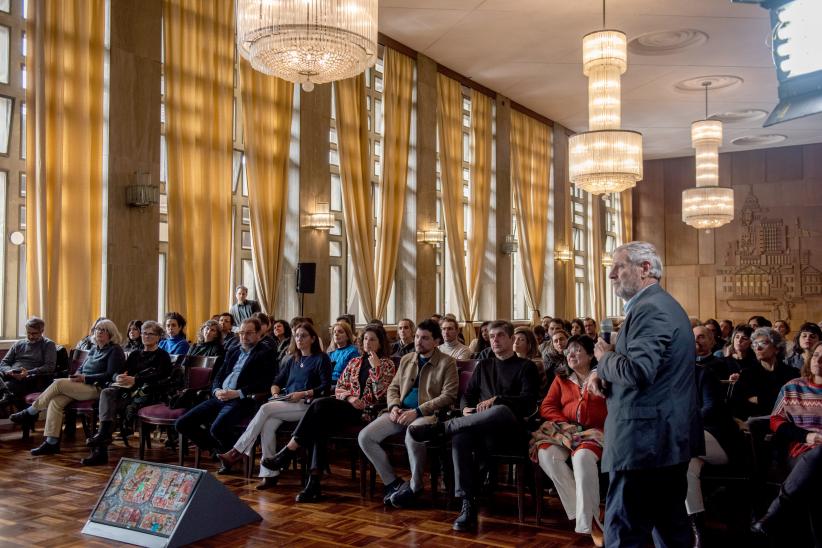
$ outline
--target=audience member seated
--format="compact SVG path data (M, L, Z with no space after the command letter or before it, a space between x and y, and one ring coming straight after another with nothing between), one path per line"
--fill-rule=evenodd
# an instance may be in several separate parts
M54 342L43 336L45 328L45 321L37 317L32 317L25 324L26 338L15 342L0 362L0 405L22 400L25 395L36 390L35 382L37 377L48 377L54 374L56 363L56 346Z
M714 341L714 345L711 351L714 352L721 351L724 347L726 342L722 335L722 330L719 323L715 319L711 318L704 322L704 326L710 330L713 336Z
M596 546L603 546L603 531L599 516L599 472L597 464L602 456L604 422L607 414L606 399L588 391L585 387L587 377L597 364L594 355L594 340L585 335L572 337L568 344L568 365L560 369L540 407L540 415L546 421L532 434L530 456L552 480L569 520L576 520L575 529L577 533L591 535ZM566 462L570 456L570 468Z
M96 344L89 352L85 360L78 370L69 378L55 380L33 403L29 408L10 416L11 422L33 426L40 411L47 410L44 432L45 439L40 446L31 450L31 454L35 456L55 454L60 452L60 439L65 407L75 401L94 400L98 399L103 388L124 368L125 356L121 346L122 338L116 326L111 320L103 319L96 323L94 339Z
M579 319L580 318L576 318L571 321L571 329L570 334L572 337L584 334L585 332L583 320Z
M488 326L491 321L483 321L480 326L479 334L469 345L469 349L471 352L472 359L479 359L480 354L487 349L490 349L490 343L488 337Z
M238 337L234 331L234 326L233 316L228 312L222 312L217 319L222 336L223 344L226 351L232 346L239 343Z
M369 424L359 433L358 442L364 454L374 466L384 485L383 504L399 508L412 505L423 490L424 482L423 475L427 453L425 443L415 441L406 430L413 424L428 424L438 421L437 413L449 409L457 400L459 381L455 360L438 349L437 345L441 338L441 328L435 320L428 319L420 322L416 329L414 342L415 352L406 354L401 360L396 374L387 390L387 410ZM381 444L388 436L405 433L405 443L410 464L411 477L408 483L396 475Z
M742 370L733 388L730 402L734 416L742 420L746 420L751 417L762 417L770 414L780 390L784 384L795 377L796 370L784 364L784 341L775 329L768 327L755 329L752 338L752 346L759 364Z
M774 322L773 326L779 333L782 336L786 343L786 349L785 354L787 358L791 357L793 354L794 341L788 338L791 331L791 327L787 320L779 319ZM802 364L800 364L799 367L800 369Z
M373 324L365 327L361 337L364 356L353 358L345 368L337 383L334 396L315 399L311 404L295 429L291 439L273 458L265 460L264 465L270 469L285 469L301 447L305 448L309 455L310 476L305 487L296 497L296 502L316 502L321 496L321 480L323 471L327 465L326 447L328 438L346 426L362 424L366 417L366 407L385 404L386 393L397 369L389 356L390 347L384 328Z
M440 323L442 333L443 341L439 348L440 351L452 357L456 360L464 360L471 359L472 354L469 348L458 340L459 328L458 322L454 319L446 316Z
M166 337L160 341L159 346L161 348L171 355L184 355L188 353L189 345L185 332L186 322L185 318L179 312L168 312L165 317L165 327Z
M802 324L794 340L792 355L786 359L786 364L794 368L798 371L800 370L809 357L810 349L814 347L822 338L822 331L817 324L807 322Z
M253 313L250 317L258 320L261 326L260 335L260 339L258 344L262 344L270 350L275 351L278 347L279 342L272 332L272 322L270 317L264 312L259 311Z
M777 543L791 529L796 529L796 524L810 521L814 546L822 546L822 499L819 488L822 483L822 397L822 345L818 341L812 349L808 360L803 366L800 377L789 382L781 389L771 416L770 427L778 441L787 442L789 474L782 484L778 495L773 501L764 516L752 526L753 533L769 535Z
M355 337L348 323L343 321L335 323L332 329L332 339L333 350L329 353L329 357L332 363L333 368L331 377L332 385L337 382L341 374L352 359L359 355L359 351L355 344Z
M121 438L126 441L132 433L138 409L163 401L168 395L172 366L169 354L158 346L164 330L157 321L147 321L141 324L142 349L132 351L126 360L124 372L114 376L114 383L100 392L99 409L100 427L98 433L86 441L86 445L92 448L91 454L80 461L85 466L104 465L108 463L108 447L112 442L112 435L115 429L115 421L119 415L121 419L119 425Z
M695 546L704 546L704 506L701 485L701 472L705 463L713 465L723 465L736 458L741 444L741 434L725 401L726 388L721 384L714 367L719 360L712 355L713 342L713 332L706 326L693 327L696 347L696 361L695 370L698 402L700 407L705 441L705 455L690 458L687 477L688 485L685 506L690 518L696 541Z
M547 332L548 329L550 324L553 320L554 319L550 316L545 316L541 317L540 323Z
M546 378L553 379L559 369L567 366L565 351L568 345L569 335L564 329L559 328L554 330L552 337L551 344L546 351L542 353L543 366L545 370Z
M243 285L236 286L235 295L237 302L230 307L229 313L232 315L235 325L240 325L242 321L251 317L255 312L261 312L261 305L256 301L247 299L248 292L248 288Z
M590 338L595 341L599 338L597 322L591 317L586 317L583 321L584 334Z
M143 322L140 320L133 320L129 322L126 334L127 339L123 345L124 352L127 353L143 349L143 344L141 338L141 329Z
M693 331L696 342L696 362L703 367L706 367L711 370L716 378L722 380L727 380L729 376L728 363L723 359L717 358L712 352L714 345L714 338L713 331L706 325L693 327Z
M98 323L102 320L107 319L104 317L98 317L92 325L87 336L80 340L75 346L76 349L85 351L89 351L96 346L95 339L95 329Z
M755 330L762 327L772 327L772 323L766 318L762 316L751 316L747 322L748 326Z
M536 338L531 329L525 326L515 327L513 339L513 349L517 356L532 361L536 366L539 378L539 392L538 396L541 400L546 394L550 385L554 381L554 376L548 378L543 365L543 361L539 353Z
M212 397L192 408L176 421L175 427L178 432L194 442L199 447L212 453L225 451L232 447L237 438L236 425L257 412L258 406L256 395L267 392L272 382L274 357L273 352L266 346L259 344L261 328L259 321L251 317L243 321L238 332L240 343L232 348L227 355L222 367L215 374L211 389Z
M398 322L397 327L397 332L398 340L393 343L391 347L391 356L401 357L409 353L414 351L414 339L415 327L414 323L411 319L405 318Z
M714 353L715 356L723 358L725 363L725 370L729 374L725 378L733 382L737 380L740 371L749 368L758 367L758 361L754 352L751 346L751 337L753 330L747 325L738 325L734 329L725 346L721 353Z
M273 322L272 329L272 333L277 341L277 346L276 350L277 356L277 362L281 363L288 358L288 352L291 342L292 334L291 325L285 320L281 319Z
M322 352L321 343L313 325L308 323L301 323L294 328L290 358L280 370L275 379L265 388L271 392L272 400L261 406L241 436L231 444L221 444L227 449L219 456L223 465L218 473L228 473L237 456L243 454L250 455L258 436L261 437L263 456L259 474L262 479L256 488L261 490L275 486L280 470L275 468L269 468L263 463L277 454L276 439L277 428L285 421L293 422L301 419L308 409L308 404L306 400L326 396L329 392L332 367L328 355Z
M213 367L214 371L218 371L222 366L226 352L222 337L223 333L220 329L220 325L218 321L210 319L203 323L198 332L197 341L189 350L181 365L185 366L188 361L188 356L193 356L216 357L217 359Z
M725 319L719 322L721 332L721 338L727 342L731 337L734 327L734 325L732 321L728 319Z
M494 357L479 362L470 380L462 401L463 416L449 420L445 424L437 422L409 426L410 436L420 442L446 437L451 439L455 482L455 496L462 497L462 511L453 524L453 529L459 531L474 531L478 522L477 487L474 479L478 471L478 466L487 451L495 450L516 451L519 446L526 450L528 433L523 420L535 411L538 401L539 379L535 365L532 361L520 358L513 351L513 325L506 321L494 321L489 327L491 341Z

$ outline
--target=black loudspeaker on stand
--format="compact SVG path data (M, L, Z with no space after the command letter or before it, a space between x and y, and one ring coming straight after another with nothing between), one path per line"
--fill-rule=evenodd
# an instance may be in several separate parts
M305 262L307 263L298 263L296 271L296 291L301 294L300 315L304 316L304 297L306 293L314 294L315 290L316 268L316 263L310 262L312 263Z

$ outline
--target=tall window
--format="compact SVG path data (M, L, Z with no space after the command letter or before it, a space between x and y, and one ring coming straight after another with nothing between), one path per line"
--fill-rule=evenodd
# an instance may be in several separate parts
M471 182L470 174L471 156L471 130L472 126L470 89L462 86L462 163L461 170L463 191L462 196L462 203L464 218L464 232L462 236L463 264L467 264L467 240L466 235L471 233L472 225L472 220L470 208ZM442 245L436 249L436 287L438 312L447 313L456 313L458 309L455 290L453 283L453 273L449 255L448 243L446 235ZM436 188L437 196L436 222L439 227L445 231L442 189L439 132L437 132Z
M226 181L222 184L231 184L232 192L231 275L231 286L244 285L249 289L248 299L256 299L256 288L253 271L249 200L245 163L241 92L239 84L239 55L235 53L233 88L233 115L232 119L233 157L231 181ZM158 317L162 318L167 310L167 267L168 245L168 186L174 182L168 180L167 146L165 134L164 78L161 78L161 159L160 182L160 234L158 266Z
M606 194L604 200L605 222L605 235L604 239L605 247L604 252L606 258L612 259L614 250L623 242L623 237L621 233L621 197L619 193ZM610 268L610 261L606 261L603 267L605 270L605 289L606 315L610 317L623 315L623 301L617 296L612 283L607 275Z
M575 304L577 317L584 317L590 315L589 280L588 265L589 195L574 185L570 185L571 198L570 202L572 226L574 271L575 275Z
M340 174L340 161L336 121L335 102L332 94L329 159L331 183L331 197L329 208L335 219L335 226L329 233L330 320L332 320L344 313L353 313L359 322L365 323L371 319L364 316L354 282L352 261L347 245L343 213L342 192L342 184ZM365 84L371 193L372 213L375 230L373 245L376 246L376 234L379 229L381 190L380 181L384 164L384 103L383 99L384 87L384 47L380 46L378 58L374 66L365 70ZM395 286L392 287L384 321L388 323L396 323L396 299Z
M24 327L26 312L26 161L26 109L25 98L26 76L26 9L25 0L0 0L0 233L3 239L0 245L0 338L17 338L25 333Z

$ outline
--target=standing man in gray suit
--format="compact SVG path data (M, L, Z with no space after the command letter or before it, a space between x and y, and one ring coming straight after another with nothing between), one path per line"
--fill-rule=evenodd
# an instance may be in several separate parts
M618 336L616 348L599 338L595 350L598 366L588 379L588 388L607 397L608 415L606 421L602 469L611 475L606 502L605 546L622 547L643 546L652 534L656 547L688 547L694 544L684 504L687 490L687 469L690 458L704 453L704 439L697 400L694 370L694 339L688 316L679 303L658 284L662 271L662 262L653 245L646 242L630 242L616 249L609 275L618 296L624 299L625 320Z

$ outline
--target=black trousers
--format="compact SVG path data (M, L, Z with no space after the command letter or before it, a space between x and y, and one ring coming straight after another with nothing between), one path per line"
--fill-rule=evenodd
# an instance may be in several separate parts
M315 471L321 471L325 469L327 462L327 442L329 437L338 432L345 426L360 424L362 420L362 411L357 409L348 402L334 397L323 397L313 401L293 432L293 437L298 444L307 450L310 457L310 470Z
M818 446L789 461L790 473L783 483L781 493L788 501L782 501L778 499L773 503L789 502L790 508L780 508L781 512L790 517L782 522L794 520L806 512L809 517L815 546L822 546L822 446Z
M232 448L241 433L236 426L245 419L254 416L258 408L251 398L237 398L223 402L212 397L191 409L177 420L175 424L176 431L191 440L202 449L224 452Z
M685 507L688 462L666 467L610 472L610 482L606 500L605 539L607 547L645 547L651 536L656 547L693 547L693 537Z

